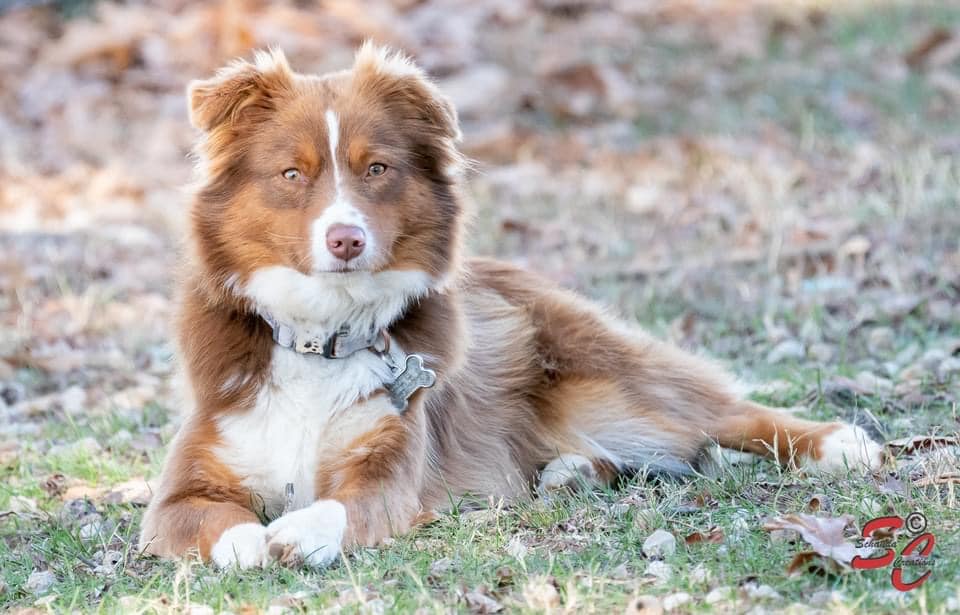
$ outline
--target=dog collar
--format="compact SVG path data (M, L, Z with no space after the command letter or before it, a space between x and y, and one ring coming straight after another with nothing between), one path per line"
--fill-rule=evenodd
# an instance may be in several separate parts
M280 322L268 315L261 315L265 322L271 327L273 339L279 346L290 349L302 354L318 354L329 359L340 359L348 357L362 350L369 350L375 354L391 369L391 379L383 384L388 393L392 404L401 412L407 408L409 398L419 389L432 387L436 381L436 373L425 366L423 356L416 354L408 355L398 351L391 352L389 333L384 329L372 332L365 336L352 336L349 325L342 325L333 335L325 339L299 336L293 327Z
M352 335L349 325L342 325L337 331L327 338L320 338L299 335L293 327L278 321L270 315L261 315L264 321L271 327L273 340L282 347L291 349L302 354L318 354L329 359L345 358L359 351L369 349L378 354L389 351L389 337L385 330L373 331L365 335Z

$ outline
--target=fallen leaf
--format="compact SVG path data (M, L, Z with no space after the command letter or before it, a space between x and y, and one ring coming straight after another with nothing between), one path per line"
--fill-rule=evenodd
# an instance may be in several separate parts
M822 517L804 514L791 514L768 520L763 527L766 531L777 530L794 530L800 533L801 537L811 546L816 553L824 557L833 559L845 568L849 566L851 561L859 552L853 544L847 541L844 530L855 521L851 515L845 515L838 517Z
M841 574L845 569L845 567L832 558L823 556L815 551L803 551L795 555L787 567L787 572L790 576L806 573L822 575L824 576Z
M904 455L909 455L914 453L931 449L957 445L960 444L960 440L956 437L943 435L921 435L902 438L890 441L886 443L886 447L890 453L895 456Z
M719 544L723 542L725 538L725 535L721 527L715 526L710 528L706 534L701 532L693 532L685 537L685 544L689 546L700 543L706 543Z
M832 500L827 496L823 494L814 494L809 500L807 504L807 510L810 512L830 512L833 507Z
M952 39L952 34L950 30L942 27L937 27L931 31L918 43L905 54L904 59L908 66L916 68L923 64L927 57L935 50Z
M496 613L502 611L504 607L496 600L487 594L486 588L480 587L473 591L464 594L464 599L468 606L471 613L485 614L488 613Z

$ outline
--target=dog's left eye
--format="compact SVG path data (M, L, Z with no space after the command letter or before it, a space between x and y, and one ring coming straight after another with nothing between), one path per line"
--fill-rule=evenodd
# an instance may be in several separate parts
M372 176L380 176L384 174L387 170L387 166L381 163L372 163L368 168L368 174Z
M302 173L298 169L294 168L290 168L283 171L282 176L285 179L291 181L298 181L302 179Z

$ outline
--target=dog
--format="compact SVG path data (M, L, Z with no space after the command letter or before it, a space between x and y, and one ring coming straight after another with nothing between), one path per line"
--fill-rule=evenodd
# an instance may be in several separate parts
M462 497L474 495L515 500L577 484L611 483L624 473L642 471L684 476L703 467L717 446L769 457L807 471L874 470L882 464L882 448L856 425L806 421L745 399L725 371L615 318L577 295L509 264L462 256L468 210L461 192L465 161L456 146L461 137L455 108L421 70L400 53L365 43L350 69L320 76L294 73L281 51L258 52L254 62L238 61L188 88L189 118L202 135L197 148L201 180L191 207L192 236L181 283L176 327L179 359L188 387L189 409L168 453L158 486L142 522L141 544L146 553L172 558L194 553L220 567L254 567L288 559L319 568L353 545L372 545L410 529Z

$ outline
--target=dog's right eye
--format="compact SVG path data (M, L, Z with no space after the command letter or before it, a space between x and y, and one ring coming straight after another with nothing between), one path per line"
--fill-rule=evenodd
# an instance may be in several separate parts
M294 168L290 168L283 171L282 176L285 179L289 181L298 181L302 179L302 174L298 169Z

